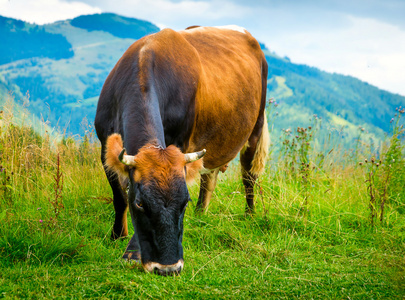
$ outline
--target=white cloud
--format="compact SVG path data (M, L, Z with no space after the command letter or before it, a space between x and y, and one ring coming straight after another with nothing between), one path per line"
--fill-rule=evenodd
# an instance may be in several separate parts
M181 1L159 0L150 1L140 0L121 0L119 7L112 1L102 1L102 6L104 11L113 11L120 14L150 21L156 24L160 24L160 27L170 27L177 30L182 29L191 25L223 25L223 20L231 18L238 19L245 17L249 8L227 1L199 1L185 0Z
M38 24L43 24L55 22L55 21L73 18L83 14L101 13L101 9L97 7L94 7L82 2L76 1L72 2L68 2L61 0L37 0L33 1L11 0L0 0L0 7L1 15L26 21Z
M0 14L42 24L74 17L83 14L103 12L112 12L153 22L161 28L168 27L175 29L182 29L191 25L222 25L235 24L246 28L273 51L282 56L287 55L295 62L317 67L325 71L351 75L384 89L405 95L405 81L403 73L405 69L405 27L403 22L389 21L390 19L397 20L404 6L400 0L388 0L382 4L377 0L369 2L368 0L351 1L349 6L339 0L321 4L318 0L290 1L263 0L251 2L240 0L78 0L0 0ZM362 11L367 1L367 10Z
M293 62L305 64L318 67L326 71L339 73L356 77L384 89L400 94L405 95L405 77L402 72L405 68L405 32L398 27L377 20L347 16L351 25L347 27L323 30L322 28L316 31L293 32L284 36L278 36L275 40L270 37L265 37L271 42L272 48L277 54L289 56Z

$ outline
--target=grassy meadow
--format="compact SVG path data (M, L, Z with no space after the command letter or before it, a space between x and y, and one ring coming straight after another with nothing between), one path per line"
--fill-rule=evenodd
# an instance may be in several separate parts
M110 189L99 159L99 145L91 130L80 140L69 137L59 139L46 133L41 137L28 126L13 126L13 113L5 108L0 117L0 298L28 298L32 299L85 298L112 299L126 298L165 299L176 298L211 299L290 298L341 299L405 299L405 172L403 128L403 113L400 108L392 122L393 131L382 145L368 145L365 133L359 130L359 139L354 141L352 151L338 146L340 141L321 137L323 128L317 126L283 131L280 136L273 136L272 150L265 174L260 177L256 190L256 215L244 216L245 200L238 163L232 164L225 174L220 174L217 186L207 213L200 215L193 213L198 197L198 183L190 187L192 202L185 215L183 240L185 267L180 276L164 277L145 273L139 265L127 263L120 258L129 239L110 241L110 236L114 215Z

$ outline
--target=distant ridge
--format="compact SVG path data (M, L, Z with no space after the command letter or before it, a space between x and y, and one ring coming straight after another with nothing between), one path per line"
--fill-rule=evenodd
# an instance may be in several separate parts
M110 13L103 13L101 14L85 15L72 19L71 24L76 27L92 31L98 30L107 32L115 36L121 38L125 38L138 39L148 34L155 33L159 31L160 29L152 23L132 18L124 17L116 14Z
M67 40L64 36L57 34L53 34L45 31L43 27L6 17L0 16L0 35L1 39L0 54L0 65L9 63L17 60L35 57L58 59L73 57L72 45Z
M51 126L58 126L69 133L82 134L88 131L94 119L98 97L106 77L122 55L134 41L142 37L159 31L158 27L147 21L125 17L110 13L81 16L73 19L40 26L0 16L0 32L10 44L0 47L0 105L8 93L12 93L17 102L25 101L27 90L29 94L29 110L37 116L42 116L49 121ZM269 66L267 98L273 98L280 105L276 108L278 116L269 118L269 124L277 130L311 125L309 120L315 114L323 119L323 122L336 129L345 128L348 140L359 135L359 126L369 132L373 138L382 140L385 132L390 131L390 120L395 113L395 108L401 105L405 107L405 97L381 90L376 87L352 77L328 73L306 65L295 64L287 57L282 58L261 44ZM275 108L271 106L269 113Z

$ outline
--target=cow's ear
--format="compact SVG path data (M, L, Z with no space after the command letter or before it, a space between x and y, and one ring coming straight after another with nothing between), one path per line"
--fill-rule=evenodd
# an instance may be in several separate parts
M116 173L122 177L128 177L128 167L124 163L120 161L120 155L123 149L123 142L120 134L113 134L108 137L106 144L105 161L105 165L107 169L112 171Z
M186 182L189 184L193 183L198 176L199 172L204 169L203 164L203 160L201 159L199 159L193 162L185 164L186 170Z

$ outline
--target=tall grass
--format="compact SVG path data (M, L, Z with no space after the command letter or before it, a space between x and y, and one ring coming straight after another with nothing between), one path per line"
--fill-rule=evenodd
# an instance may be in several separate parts
M259 178L256 188L256 215L244 216L245 202L239 167L234 164L220 177L207 213L203 215L194 214L193 205L187 210L184 222L185 271L178 277L166 278L145 274L139 266L124 263L120 258L128 240L109 240L114 215L111 200L111 192L99 159L99 146L89 126L85 136L79 139L70 137L56 138L47 134L39 135L30 127L13 125L13 112L6 109L1 114L0 143L0 297L49 298L119 298L123 297L162 298L302 298L403 298L405 294L405 234L404 202L405 169L402 113L398 112L393 122L393 131L381 147L374 146L374 152L363 141L350 152L320 137L322 129L318 120L309 126L283 132L280 139L272 137L275 142L265 174ZM191 199L198 199L198 184L190 187Z

